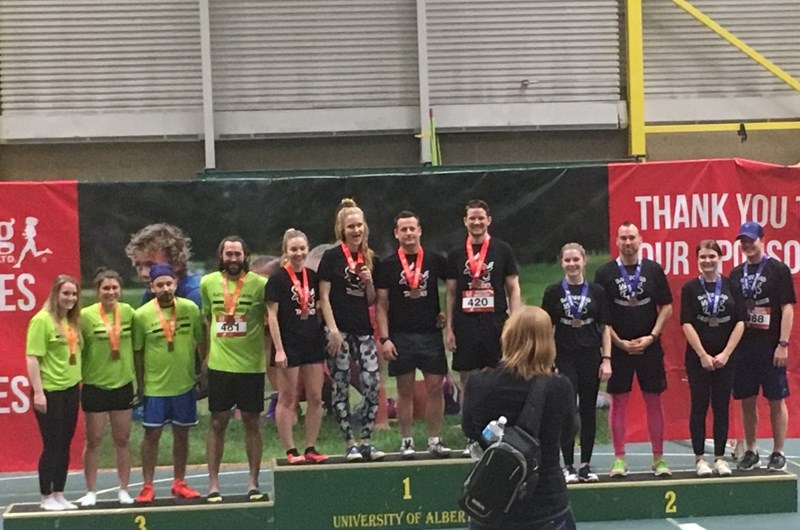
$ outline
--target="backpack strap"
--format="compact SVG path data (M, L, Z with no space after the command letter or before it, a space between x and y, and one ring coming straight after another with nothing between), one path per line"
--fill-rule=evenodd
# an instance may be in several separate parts
M551 376L535 376L530 386L525 403L516 425L524 430L533 437L538 439L542 414L544 406L544 397L546 389Z

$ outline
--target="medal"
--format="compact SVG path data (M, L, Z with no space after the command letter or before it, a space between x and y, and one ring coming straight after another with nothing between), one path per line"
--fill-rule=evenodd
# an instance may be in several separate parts
M309 311L306 309L302 309L300 315L301 320L307 320L309 316Z
M571 327L574 328L580 328L583 326L583 322L581 319L577 318L573 318L571 321Z
M642 262L638 260L633 277L629 276L627 269L622 263L621 259L617 258L616 262L622 279L624 282L629 296L627 300L629 306L634 307L638 306L638 298L637 298L641 272Z
M235 326L235 317L231 315L227 315L225 319L225 325L229 328L231 328Z
M629 306L634 307L638 306L638 298L635 296L630 296L627 301Z
M63 321L60 325L62 335L66 338L69 352L69 365L76 365L77 361L76 354L78 342L78 335L71 325L67 322L65 327Z
M115 349L111 350L111 356L112 360L119 360L120 358L120 353L119 349Z
M174 350L174 342L172 341L168 341L167 346L167 348L169 352L173 352Z
M420 298L421 294L420 289L416 288L412 288L409 293L411 299L416 299Z
M701 276L697 279L701 284L701 286L706 295L708 308L707 314L710 316L708 321L709 327L718 327L720 322L718 317L720 306L722 280L721 276L717 276L713 293L706 290L705 279Z
M718 327L720 322L718 317L710 317L708 323L710 328L711 327Z
M751 310L756 306L755 301L757 295L756 290L758 283L758 281L768 260L768 256L764 255L758 264L751 284L747 279L749 275L748 270L749 263L745 263L743 267L742 288L742 292L745 299L747 308Z
M756 303L754 299L746 299L745 301L745 305L747 309L752 311L756 306Z
M478 256L475 256L470 237L467 237L466 242L467 265L472 279L469 285L473 289L480 289L483 284L481 277L486 270L485 261L488 250L491 237L487 232L482 243Z
M236 309L241 292L245 279L245 274L241 273L238 278L235 290L232 296L229 292L228 287L228 282L227 273L222 273L222 282L225 310L226 317L225 322L226 326L231 327L235 326L235 319Z
M589 287L588 282L584 282L581 287L581 291L579 300L577 304L574 303L574 298L569 289L569 285L566 279L562 279L561 285L568 305L567 317L571 317L571 327L575 328L579 328L583 326L583 322L581 318L584 312L584 309L588 301L588 293Z
M168 323L165 317L164 313L157 299L153 299L153 303L160 321L161 327L164 333L164 336L167 342L167 347L170 352L174 351L174 342L173 342L176 329L177 315L177 304L173 298L171 318Z
M398 248L398 256L403 269L403 274L410 289L410 293L409 296L414 299L420 298L421 294L419 287L422 271L423 260L424 252L422 247L420 246L417 253L415 262L414 271L412 272L409 265L405 251L402 247Z
M309 307L310 294L307 270L304 266L302 272L302 283L291 266L287 263L284 267L291 281L299 303L301 311L300 316L301 320L307 320L309 313L308 309Z
M108 317L101 304L98 303L98 311L108 336L111 350L111 360L120 360L120 352L121 322L119 304L115 302L114 313L114 319L113 326Z
M341 248L345 257L348 267L348 269L353 271L360 278L361 271L363 267L367 267L364 263L364 258L362 253L358 251L356 260L353 259L352 255L347 247L345 243L341 243Z

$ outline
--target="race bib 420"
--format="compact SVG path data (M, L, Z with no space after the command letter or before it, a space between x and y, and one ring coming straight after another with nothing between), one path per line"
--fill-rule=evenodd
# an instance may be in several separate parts
M481 289L479 290L466 290L462 292L462 311L466 313L483 312L494 312L494 291L491 289Z

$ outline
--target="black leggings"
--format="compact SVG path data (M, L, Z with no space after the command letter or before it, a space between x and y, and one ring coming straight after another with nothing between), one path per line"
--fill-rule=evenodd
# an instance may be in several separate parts
M43 448L38 467L41 495L49 495L54 492L64 492L70 457L70 446L76 428L80 398L79 386L76 385L68 389L60 391L45 391L47 402L47 412L43 414L35 412L36 417L43 444Z
M714 456L719 457L724 456L728 433L729 423L729 404L735 372L734 363L730 360L723 368L710 371L704 370L695 352L690 349L686 353L685 363L691 395L691 411L689 424L694 454L698 456L703 455L705 451L706 425L706 417L710 400L713 416Z
M593 452L596 432L596 406L599 387L599 367L601 358L599 349L571 351L565 354L560 352L556 359L556 366L561 374L570 380L576 397L579 401L581 462L589 463ZM574 440L570 439L568 443L562 445L562 452L565 465L574 465Z

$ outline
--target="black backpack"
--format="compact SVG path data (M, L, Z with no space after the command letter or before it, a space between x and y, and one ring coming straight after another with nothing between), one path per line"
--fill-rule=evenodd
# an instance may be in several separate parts
M541 457L541 450L538 438L544 400L544 395L549 377L541 376L534 378L518 421L516 425L505 428L503 438L487 448L464 482L459 502L460 507L472 518L482 523L491 523L496 522L509 513L513 506L528 493L535 490L539 477L537 471Z

